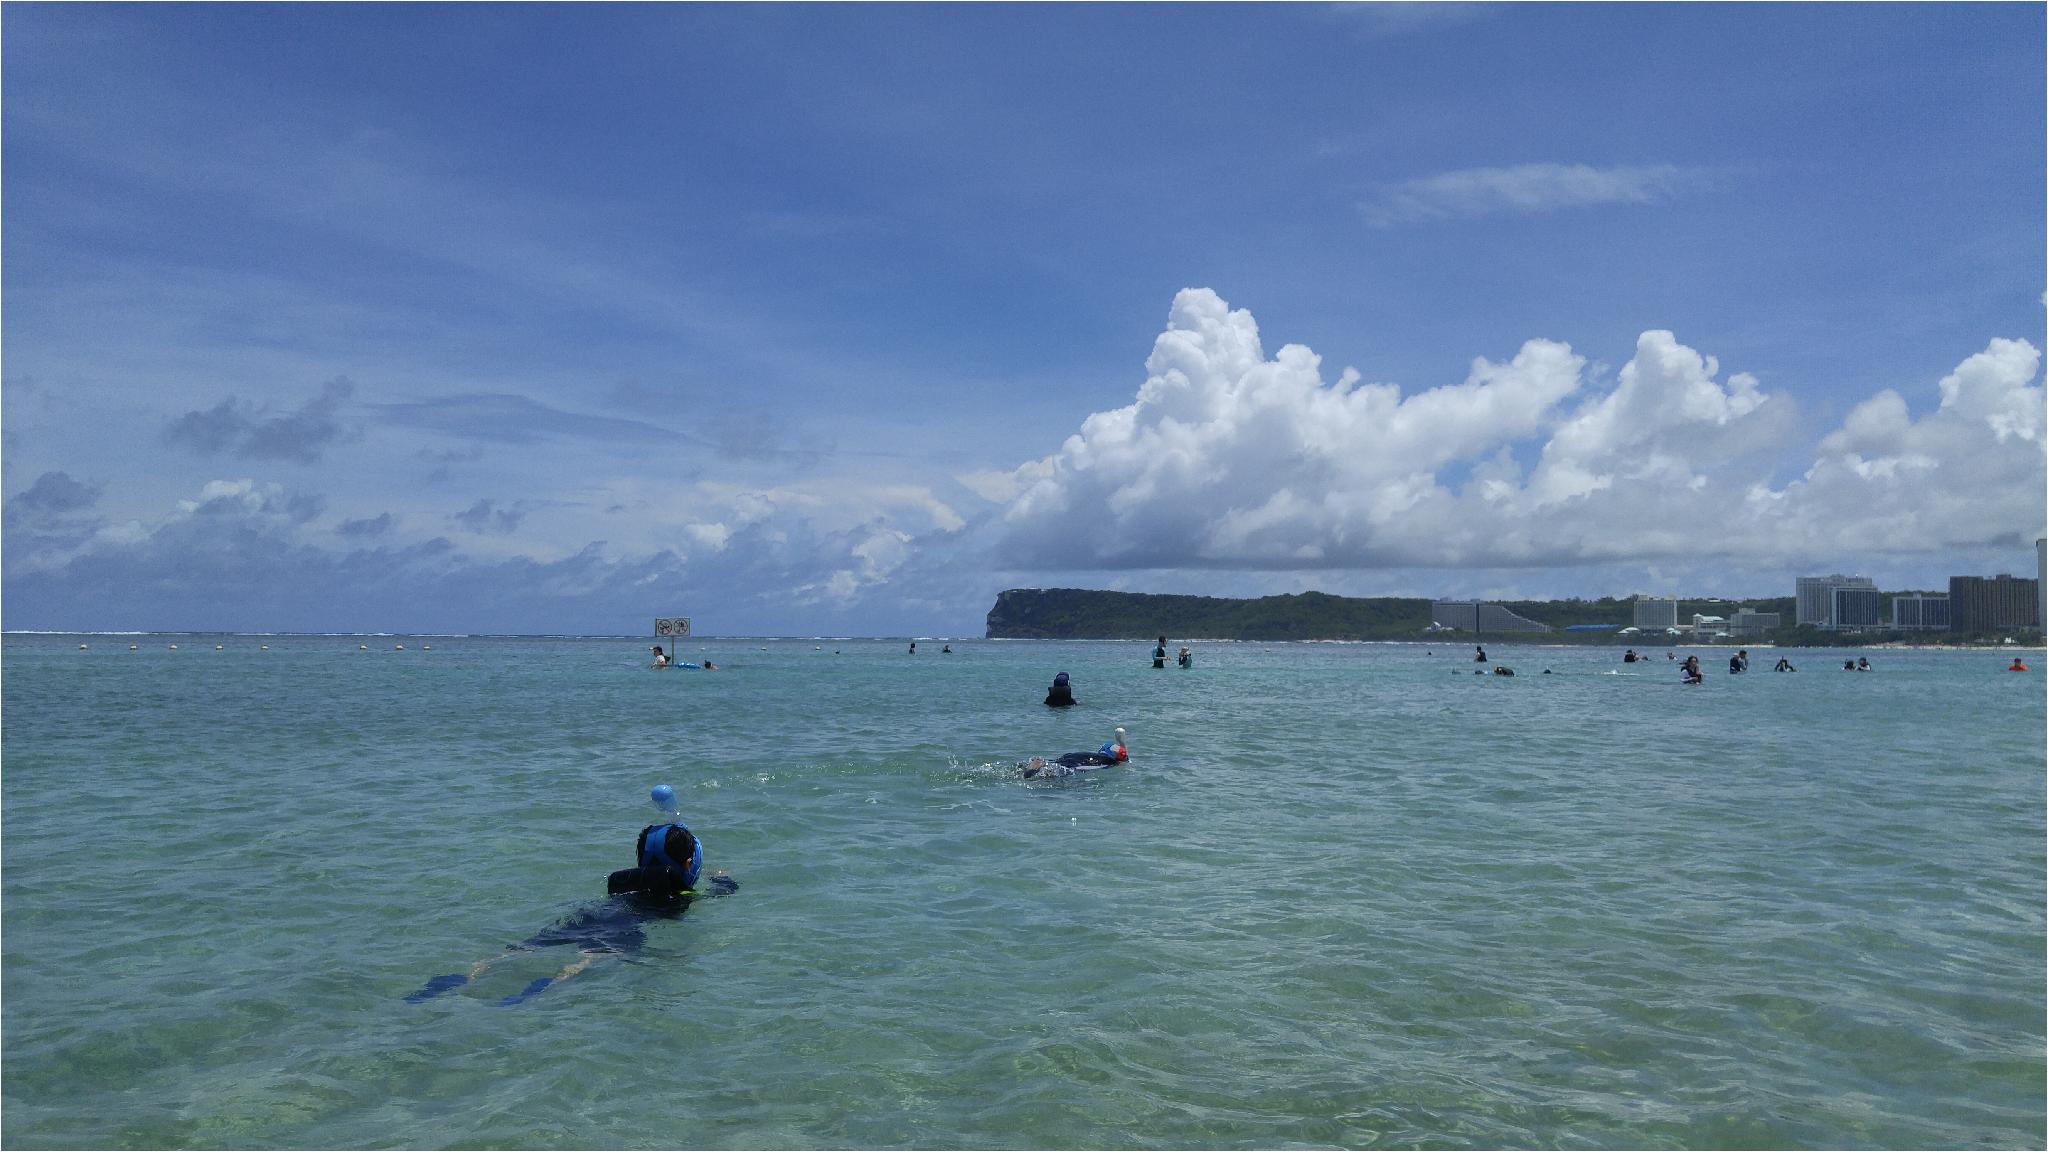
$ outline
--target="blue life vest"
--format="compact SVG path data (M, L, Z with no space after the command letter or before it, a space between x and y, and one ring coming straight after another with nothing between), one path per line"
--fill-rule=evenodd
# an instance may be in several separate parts
M688 861L678 861L671 858L666 851L669 828L676 828L688 833L688 829L679 822L650 826L643 831L639 864L643 867L667 866L683 876L683 887L694 887L702 867L702 842L691 834L692 848Z

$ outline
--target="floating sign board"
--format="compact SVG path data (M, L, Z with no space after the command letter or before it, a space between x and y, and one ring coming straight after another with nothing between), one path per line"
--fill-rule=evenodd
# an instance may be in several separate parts
M657 618L655 622L655 635L661 637L688 637L691 632L691 618L681 617L679 618Z

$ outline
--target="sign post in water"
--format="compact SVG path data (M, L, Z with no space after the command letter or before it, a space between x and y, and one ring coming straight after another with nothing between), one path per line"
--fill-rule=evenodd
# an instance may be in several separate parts
M684 617L657 618L655 622L655 636L660 637L682 638L690 636L691 626L690 618Z

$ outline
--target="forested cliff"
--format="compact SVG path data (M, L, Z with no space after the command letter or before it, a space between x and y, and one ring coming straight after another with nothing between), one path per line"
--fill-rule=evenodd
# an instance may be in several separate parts
M988 638L1093 639L1151 639L1161 634L1187 638L1261 640L1343 639L1417 639L1429 624L1430 600L1398 598L1345 598L1314 592L1249 599L1237 599L1070 589L1014 589L1001 592L987 618Z

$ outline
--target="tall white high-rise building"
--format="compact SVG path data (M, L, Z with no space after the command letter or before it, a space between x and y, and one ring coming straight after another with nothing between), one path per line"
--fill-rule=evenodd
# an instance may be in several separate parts
M1677 627L1678 600L1674 599L1658 599L1639 595L1634 599L1633 614L1633 627L1645 630L1663 630Z
M1826 629L1837 627L1834 612L1836 589L1848 588L1876 590L1875 582L1867 577L1832 574L1827 576L1798 578L1795 583L1795 623L1799 625L1812 625Z

